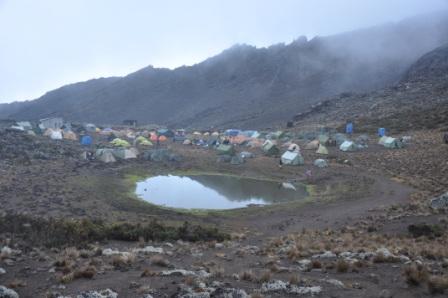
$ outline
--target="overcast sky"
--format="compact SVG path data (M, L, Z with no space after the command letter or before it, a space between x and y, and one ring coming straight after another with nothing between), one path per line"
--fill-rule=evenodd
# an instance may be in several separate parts
M288 43L303 34L310 38L316 35L327 35L403 19L414 15L448 8L448 0L158 0L0 0L0 102L6 102L36 98L48 91L69 83L100 77L127 74L150 64L156 67L175 67L197 63L237 43L245 43L258 46L265 46L280 42Z

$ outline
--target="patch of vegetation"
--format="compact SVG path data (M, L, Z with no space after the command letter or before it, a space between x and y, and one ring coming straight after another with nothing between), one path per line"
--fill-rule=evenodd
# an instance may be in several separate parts
M130 241L138 241L142 239L146 241L152 240L157 241L173 240L196 241L211 241L215 240L221 242L225 240L230 239L229 235L221 232L216 228L203 227L198 225L192 225L187 222L178 227L164 225L156 221L145 224L115 223L111 224L98 220L91 220L87 219L77 220L69 220L49 218L49 219L38 218L22 215L7 215L0 218L0 231L11 234L12 240L16 237L26 240L29 244L34 246L41 245L49 247L69 246L85 244L97 241L113 240Z
M412 224L408 226L408 232L415 238L417 238L423 236L437 238L435 237L439 237L443 236L444 230L441 226L437 225L430 225L423 223L419 223L421 224Z

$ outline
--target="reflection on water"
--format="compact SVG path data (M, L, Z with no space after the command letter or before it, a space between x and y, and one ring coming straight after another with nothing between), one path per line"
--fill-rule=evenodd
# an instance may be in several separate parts
M305 188L300 185L296 185L297 191L281 188L277 182L238 177L215 175L207 175L175 176L169 175L152 177L144 181L137 183L136 194L143 199L154 204L177 208L198 209L228 209L244 207L251 204L268 204L298 200L305 198L307 194Z

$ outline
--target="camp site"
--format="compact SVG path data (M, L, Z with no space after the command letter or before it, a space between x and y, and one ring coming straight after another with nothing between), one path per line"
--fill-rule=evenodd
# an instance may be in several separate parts
M448 296L448 5L436 0L422 1L339 1L262 1L256 5L247 1L207 1L195 6L185 1L106 1L39 1L0 1L0 153L0 298L38 297L49 298L152 298L160 297L193 298L326 297L408 298Z

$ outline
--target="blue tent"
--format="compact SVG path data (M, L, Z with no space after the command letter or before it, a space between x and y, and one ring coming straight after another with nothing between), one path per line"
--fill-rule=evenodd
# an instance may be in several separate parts
M225 135L228 136L238 136L236 135L240 134L240 130L234 129L229 129L225 131Z
M90 146L92 143L92 137L88 135L86 135L82 137L81 140L81 144L85 146Z
M352 134L353 132L353 123L349 122L348 124L347 122L346 129L346 134Z
M382 137L386 135L386 129L384 128L379 128L378 130L378 134L381 138Z

